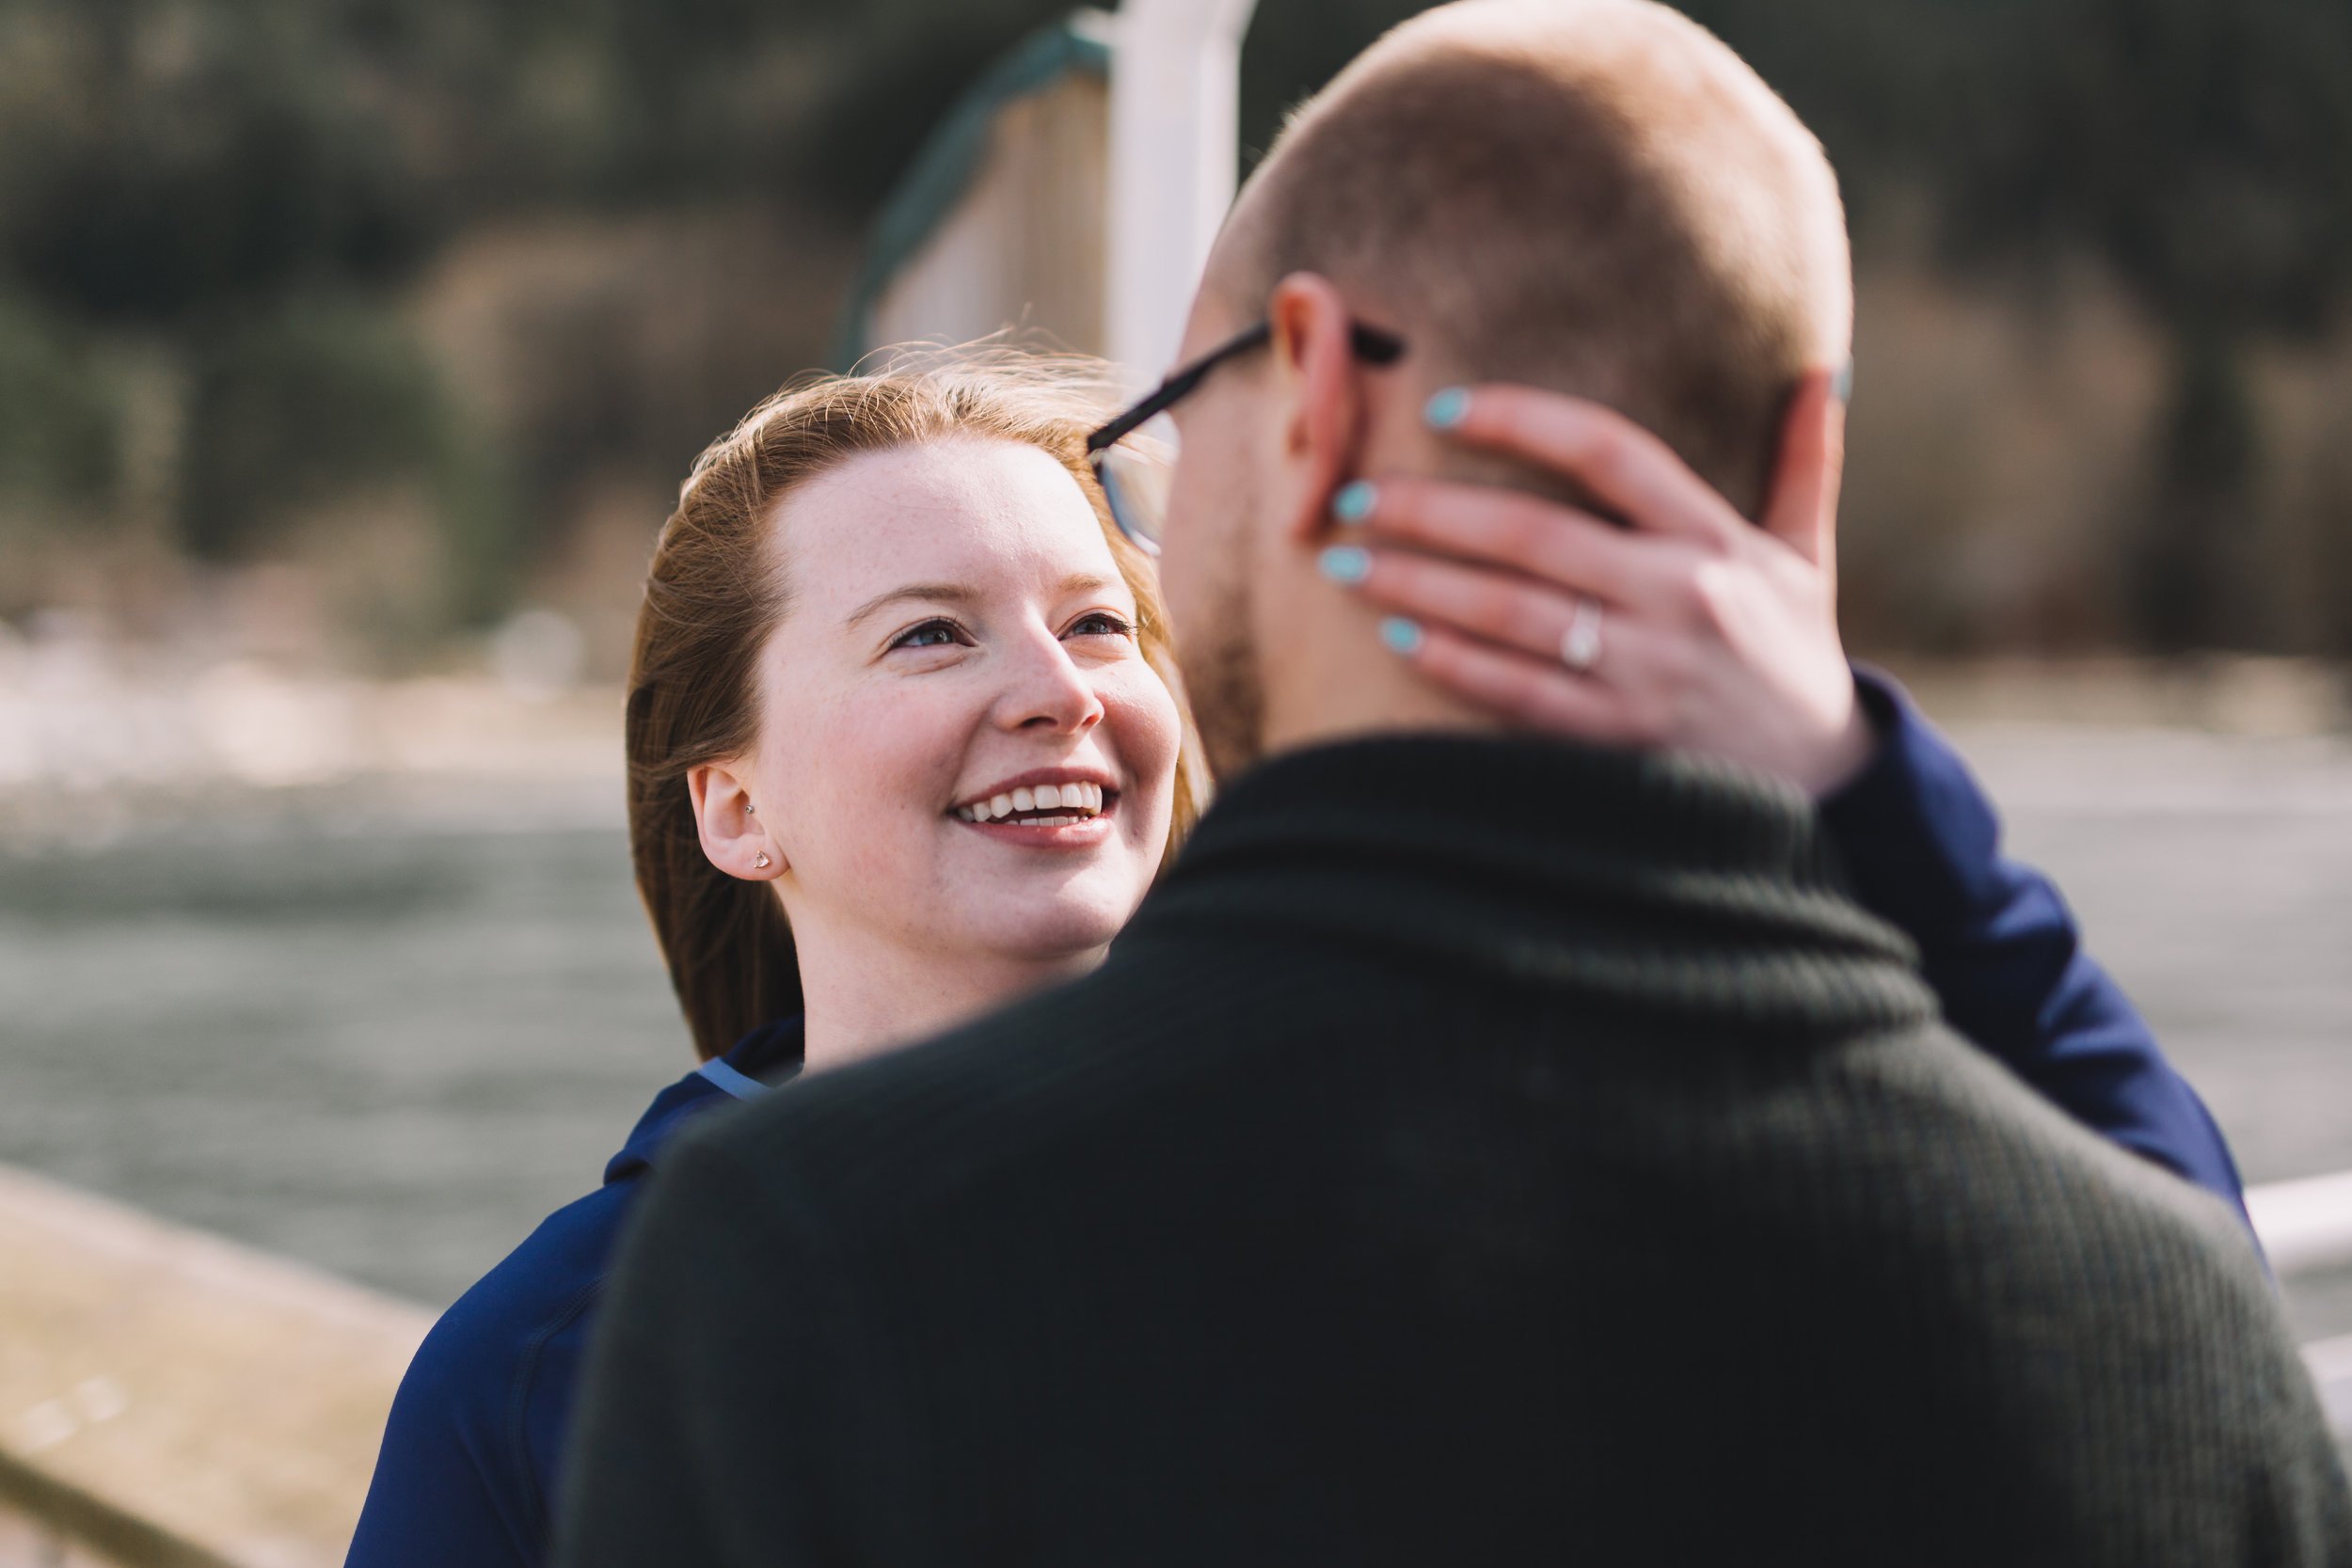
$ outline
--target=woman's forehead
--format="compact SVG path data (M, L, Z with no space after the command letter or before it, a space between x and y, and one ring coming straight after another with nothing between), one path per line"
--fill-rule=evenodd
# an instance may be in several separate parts
M791 491L778 512L778 543L785 555L795 600L860 596L888 586L882 579L1058 580L1082 567L1116 578L1115 562L1089 499L1074 477L1054 456L1035 447L996 439L959 438L857 454Z

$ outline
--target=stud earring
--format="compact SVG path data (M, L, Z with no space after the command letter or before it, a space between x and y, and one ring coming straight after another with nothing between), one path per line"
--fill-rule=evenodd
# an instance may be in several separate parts
M754 863L755 869L766 869L771 863L768 854L764 852L759 853Z

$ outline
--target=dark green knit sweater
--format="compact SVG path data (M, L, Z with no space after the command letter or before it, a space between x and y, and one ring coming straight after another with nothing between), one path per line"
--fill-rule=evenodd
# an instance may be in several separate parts
M665 1164L626 1253L589 1387L559 1560L566 1564L1289 1564L1561 1562L2043 1565L2352 1564L2352 1506L2306 1377L2246 1237L2212 1198L2078 1130L1942 1027L1899 938L1842 897L1803 800L1724 770L1546 744L1430 738L1356 743L1277 759L1232 787L1098 974L921 1048L807 1082L734 1117Z

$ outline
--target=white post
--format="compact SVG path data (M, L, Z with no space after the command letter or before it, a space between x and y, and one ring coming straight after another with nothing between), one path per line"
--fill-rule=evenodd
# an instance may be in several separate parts
M2246 1195L2248 1212L2276 1274L2282 1278L2321 1273L2352 1265L2352 1171L2250 1187Z
M1241 46L1256 0L1125 0L1116 19L1111 71L1109 230L1105 337L1108 353L1140 383L1154 379L1171 366L1189 302L1215 234L1233 197L1238 151L1238 72Z

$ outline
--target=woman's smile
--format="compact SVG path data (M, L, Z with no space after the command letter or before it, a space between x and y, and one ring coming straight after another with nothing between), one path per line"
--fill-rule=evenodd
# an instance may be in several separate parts
M1027 847L1063 849L1086 848L1104 842L1111 835L1120 792L1108 773L1090 769L1064 768L1036 769L998 781L949 808L948 816L997 841Z
M790 602L761 647L760 737L741 761L777 879L819 1047L827 1025L814 1001L846 974L896 1008L906 986L938 989L959 964L1001 991L1010 966L1059 978L1094 960L1138 904L1166 856L1184 727L1171 689L1147 657L1148 614L1078 474L1044 450L1008 439L957 438L857 452L784 494L773 515L773 568L790 583Z

